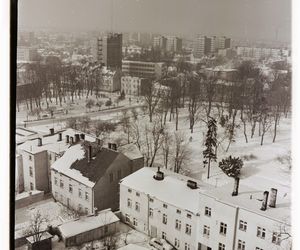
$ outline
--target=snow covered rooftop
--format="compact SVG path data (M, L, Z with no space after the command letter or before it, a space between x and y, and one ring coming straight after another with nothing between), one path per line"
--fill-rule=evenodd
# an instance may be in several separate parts
M20 145L18 149L26 151L31 153L34 154L45 151L50 151L58 154L65 151L70 145L68 142L67 144L65 139L67 134L68 135L74 137L75 137L75 134L79 134L83 132L81 132L73 129L68 129L64 131L61 131L62 135L62 140L58 142L58 132L53 135L48 135L40 136L41 139L42 137L42 146L38 146L38 139L36 138L32 140L28 140L21 145ZM87 134L85 134L85 140L92 142L93 142L97 139L95 137Z
M148 250L148 248L144 247L134 244L129 244L120 248L117 249L119 250Z
M92 230L103 227L103 226L118 222L120 220L119 219L112 211L108 210L103 210L98 213L98 215L92 216L81 217L80 219L68 222L59 226L59 228L64 238L65 237L71 237Z
M158 181L153 178L156 173L157 169L145 167L126 177L121 180L121 184L149 195L167 203L175 206L182 209L185 209L195 214L199 212L199 193L205 189L209 188L210 186L193 179L189 178L185 176L179 175L167 170L163 169L162 172L164 172L164 180ZM187 186L187 180L192 180L198 182L198 189L192 189Z
M138 159L143 157L143 156L138 148L135 144L131 143L132 144L128 144L121 146L119 146L117 150L123 154L127 157L132 160Z
M241 208L271 219L280 221L285 223L290 224L290 213L291 203L289 195L282 195L279 191L277 195L276 208L272 208L268 206L265 211L260 210L262 204L263 194L264 191L271 191L269 190L261 190L255 189L245 185L239 185L239 191L238 196L233 196L231 195L234 186L233 183L229 183L217 188L211 189L204 192L204 193L221 201L230 204L237 206ZM270 193L269 195L269 201L270 199Z

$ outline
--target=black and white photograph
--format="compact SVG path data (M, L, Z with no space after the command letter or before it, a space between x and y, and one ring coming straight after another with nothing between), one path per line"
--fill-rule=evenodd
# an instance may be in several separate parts
M10 170L12 174L10 186L12 200L10 228L12 232L10 249L23 250L157 250L295 250L292 213L292 178L295 165L292 160L296 152L292 148L293 99L292 0L43 0L18 0L16 22L14 70L16 80L11 82L11 87L12 145Z

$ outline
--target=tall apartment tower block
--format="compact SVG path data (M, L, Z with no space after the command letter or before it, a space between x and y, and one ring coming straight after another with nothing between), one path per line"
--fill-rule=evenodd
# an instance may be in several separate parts
M92 45L92 54L95 60L100 63L110 68L121 68L122 66L122 34L114 33L110 33L108 34L94 39Z

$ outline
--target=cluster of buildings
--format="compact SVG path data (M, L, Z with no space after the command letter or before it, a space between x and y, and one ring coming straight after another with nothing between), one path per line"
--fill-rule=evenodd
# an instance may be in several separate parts
M275 58L286 58L291 56L291 51L287 49L274 48L270 48L250 47L237 47L237 55L244 58L253 58L258 60L262 58L270 58L268 57Z
M155 36L153 39L153 46L154 48L158 48L164 51L173 52L180 52L182 49L182 39L175 36Z

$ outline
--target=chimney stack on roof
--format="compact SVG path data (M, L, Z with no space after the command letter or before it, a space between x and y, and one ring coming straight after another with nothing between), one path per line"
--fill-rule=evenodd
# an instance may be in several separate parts
M76 143L80 141L80 137L79 134L75 134L75 143Z
M269 192L268 191L264 191L263 195L264 197L263 196L262 206L260 210L265 211L267 209L267 205Z
M42 146L42 138L38 138L38 146Z
M276 206L277 193L277 189L273 188L271 188L270 196L269 207L275 208Z
M80 135L80 139L85 140L85 134L81 133Z
M74 139L71 135L70 140L70 144L73 145L74 143Z
M92 154L92 146L90 145L88 145L87 152L87 158L88 162L91 162Z
M61 131L58 135L58 141L62 141L62 134Z
M197 182L191 180L187 180L187 186L192 189L197 189L198 187L197 186Z
M158 167L158 171L155 173L157 174L152 177L156 180L163 180L164 178L164 174L161 170L160 172L160 167Z
M66 143L69 143L69 135L66 135Z
M50 128L49 131L50 129L50 135L54 135L54 128Z
M234 185L234 189L232 193L232 196L237 196L238 195L239 185L240 178L235 178L234 181L235 179Z

